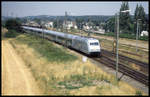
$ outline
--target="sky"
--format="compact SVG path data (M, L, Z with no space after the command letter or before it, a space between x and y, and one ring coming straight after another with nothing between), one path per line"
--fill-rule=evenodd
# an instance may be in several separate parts
M76 16L87 15L115 15L120 9L122 2L113 2L109 1L105 2L80 2L44 2L13 2L3 1L2 4L2 16L9 16L18 17L31 16L44 15L61 16L59 15L63 16L65 15L65 11L67 11L68 15ZM148 1L138 1L136 2L134 1L130 2L129 3L130 14L133 15L137 4L139 5L141 4L144 8L145 12L148 14L149 11L148 6L149 8Z

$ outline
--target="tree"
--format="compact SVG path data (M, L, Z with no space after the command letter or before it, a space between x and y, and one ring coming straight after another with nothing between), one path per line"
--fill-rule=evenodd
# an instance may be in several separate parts
M12 29L20 31L21 27L21 22L17 19L9 19L7 20L5 25L8 30Z
M112 32L116 32L114 31L115 25L115 17L112 17L106 21L103 27L105 30L105 31L109 32L108 31Z
M137 4L134 14L134 35L136 33L137 27L137 21L139 18L139 9L138 4Z
M129 10L129 7L128 2L123 2L120 9L120 14L119 17L120 19L118 20L122 21L120 23L120 31L123 33L131 33L131 21L129 12L123 13L121 11L128 10Z
M59 27L57 28L61 28L61 27L63 23L62 19L61 21L59 17L57 17L53 22L53 27L55 28Z
M143 5L140 5L139 10L139 17L141 20L140 24L139 22L140 30L140 31L145 30L146 30L146 23L145 19L146 21L144 9L142 6Z
M137 4L134 15L134 23L135 21L134 29L135 33L136 31L137 26L136 28L137 24L137 20L140 19L139 24L140 32L144 30L147 30L147 20L146 15L144 11L144 9L142 5L138 6L138 4Z
M39 24L41 24L41 19L35 18L34 21Z
M83 20L82 18L76 18L75 21L77 24L77 26L79 29L83 29L83 22L82 24Z
M139 9L138 4L137 4L134 14L134 20L137 20L139 17L138 18L139 14Z

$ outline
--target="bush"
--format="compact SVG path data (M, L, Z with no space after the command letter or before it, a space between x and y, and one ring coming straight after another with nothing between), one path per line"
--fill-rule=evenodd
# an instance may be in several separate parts
M149 37L147 36L142 36L138 39L141 40L148 41L149 39Z
M122 38L135 39L136 39L135 35L122 33L118 35L120 36L118 37Z
M21 22L20 22L16 19L8 19L5 24L5 25L8 30L13 29L19 31L20 31L21 27Z
M142 96L142 92L140 91L136 91L136 95L138 96Z
M20 34L18 33L14 30L9 30L8 32L4 34L4 37L7 38L14 38Z

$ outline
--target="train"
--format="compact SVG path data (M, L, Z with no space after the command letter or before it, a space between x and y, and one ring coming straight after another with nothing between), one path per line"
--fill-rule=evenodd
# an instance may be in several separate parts
M101 54L101 46L99 40L94 38L82 36L76 35L71 34L62 32L53 31L44 29L38 28L27 26L21 26L23 30L33 32L31 33L35 33L35 32L39 34L39 35L42 34L40 35L44 34L44 36L42 37L47 38L51 40L66 46L72 48L85 54L89 56L99 56L100 58Z

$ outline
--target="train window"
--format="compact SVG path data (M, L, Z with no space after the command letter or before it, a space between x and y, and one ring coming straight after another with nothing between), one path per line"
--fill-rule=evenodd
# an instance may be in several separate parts
M98 45L98 42L92 42L94 43L90 43L90 45Z

